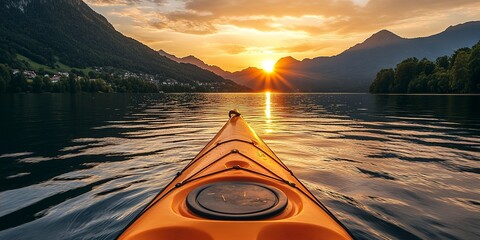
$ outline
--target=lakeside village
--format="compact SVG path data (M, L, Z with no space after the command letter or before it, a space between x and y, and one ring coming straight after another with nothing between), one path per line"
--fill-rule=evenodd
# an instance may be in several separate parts
M60 72L54 73L43 71L10 69L6 66L2 66L10 73L10 78L4 79L4 92L34 92L38 93L43 92L137 92L141 93L184 92L219 92L223 91L229 87L227 83L223 82L204 82L196 81L185 83L172 78L166 78L159 75L154 75L142 73L138 73L110 68L98 67L87 73L83 71L73 69L69 72Z

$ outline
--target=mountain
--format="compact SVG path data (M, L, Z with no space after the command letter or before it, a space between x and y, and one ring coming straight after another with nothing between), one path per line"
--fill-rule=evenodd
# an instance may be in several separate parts
M190 55L182 58L179 58L176 56L168 53L163 50L157 50L160 55L168 58L179 63L187 63L195 65L203 69L205 69L225 78L228 78L231 74L231 72L226 71L217 66L213 65L209 65L194 56Z
M376 48L391 45L397 44L405 39L387 30L381 30L373 35L363 42L354 46L349 49L351 51L362 50Z
M119 32L101 15L97 13L81 0L1 0L0 5L0 63L11 63L21 55L36 63L53 67L63 64L76 68L95 67L112 67L138 73L154 74L164 79L172 78L182 83L215 83L222 86L224 91L241 90L246 89L211 72L190 64L178 63L160 55L155 51L134 39L125 36Z
M451 54L457 49L464 47L471 47L480 40L480 22L476 21L449 27L441 33L427 37L407 39L386 30L379 31L364 41L333 57L320 57L299 61L290 57L280 59L276 64L276 73L268 76L261 70L248 69L233 73L225 77L256 90L262 90L263 85L257 83L269 78L277 81L275 86L270 86L270 90L289 91L298 91L347 92L367 92L369 86L380 69L393 67L398 63L409 57L424 58L434 60L438 57Z

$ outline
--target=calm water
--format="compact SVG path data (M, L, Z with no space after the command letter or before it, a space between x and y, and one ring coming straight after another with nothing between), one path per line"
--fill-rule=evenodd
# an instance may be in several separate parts
M0 239L112 239L135 216L137 212L190 161L226 122L228 109L238 108L252 127L323 203L360 239L480 239L480 96L376 96L363 94L196 94L148 95L108 94L88 95L26 94L20 95L0 95Z

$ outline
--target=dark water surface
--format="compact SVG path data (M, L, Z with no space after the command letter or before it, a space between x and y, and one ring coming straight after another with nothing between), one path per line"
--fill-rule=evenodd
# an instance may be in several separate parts
M253 128L306 185L359 239L480 239L480 96L378 96L363 94L170 94L164 95L94 94L76 95L49 94L0 95L0 239L112 239L135 216L137 212L190 161L226 122L228 109L238 108Z

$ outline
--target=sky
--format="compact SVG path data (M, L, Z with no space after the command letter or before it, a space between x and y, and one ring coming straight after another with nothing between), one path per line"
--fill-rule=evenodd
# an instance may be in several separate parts
M299 59L336 55L383 29L389 30L402 37L411 38L433 35L444 30L449 26L471 21L480 21L480 1L475 0L294 0L84 0L90 7L107 18L118 31L143 43L156 50L161 49L178 57L194 55L208 64L215 65L229 71L237 71L250 66L259 67L266 61L275 61L282 57L289 56Z

